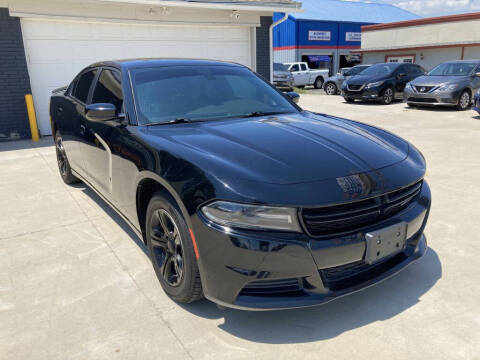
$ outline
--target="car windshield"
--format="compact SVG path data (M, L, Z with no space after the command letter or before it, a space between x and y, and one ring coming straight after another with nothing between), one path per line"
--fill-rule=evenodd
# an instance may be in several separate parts
M131 73L136 109L140 124L159 123L166 123L181 119L186 121L222 119L223 118L298 112L297 108L289 102L286 98L267 83L246 68L234 66L219 66L187 66L144 68L133 69Z
M432 70L427 74L430 76L465 76L469 75L473 71L476 66L476 63L444 63L439 65Z
M369 67L367 66L357 66L349 70L345 73L345 76L353 76L358 74L362 72Z
M397 64L399 63L388 63L384 64L379 64L373 65L362 71L362 75L372 76L376 76L389 75L395 71L399 65Z
M273 70L276 71L288 71L288 69L284 64L278 63L274 63L273 66Z

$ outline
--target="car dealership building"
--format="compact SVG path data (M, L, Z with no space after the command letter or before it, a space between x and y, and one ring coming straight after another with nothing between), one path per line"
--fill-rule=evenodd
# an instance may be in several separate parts
M29 93L33 94L39 130L41 135L51 134L49 116L49 100L52 89L67 85L80 70L89 64L102 60L144 57L175 57L208 58L230 61L244 64L269 79L270 75L270 55L269 34L273 12L278 11L285 13L299 11L301 4L292 0L213 0L193 1L175 0L171 1L131 0L0 0L0 140L27 138L30 134L24 96Z
M415 20L373 25L362 27L362 44L361 51L364 63L391 62L411 62L416 63L428 70L445 61L468 59L480 59L480 13L465 14L419 19Z
M329 0L302 0L302 6L303 12L289 14L288 19L274 28L273 36L274 60L281 63L303 61L309 63L310 68L329 69L331 74L337 72L340 68L353 66L362 60L356 50L360 50L362 37L361 31L362 25L385 23L407 20L418 19L418 15L388 4L374 3L365 0L353 1ZM275 21L282 19L283 14L277 12L274 16Z

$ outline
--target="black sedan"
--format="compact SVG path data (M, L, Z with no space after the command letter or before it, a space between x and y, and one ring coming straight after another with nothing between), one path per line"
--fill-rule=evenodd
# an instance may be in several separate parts
M244 309L279 309L320 304L368 286L394 274L425 254L427 246L423 233L431 203L429 186L425 180L425 160L416 148L393 134L361 123L301 110L292 100L292 94L283 94L250 70L240 65L214 61L157 59L97 63L84 69L68 87L56 90L51 97L50 111L60 173L67 185L82 180L121 214L147 246L155 271L164 290L175 301L186 303L205 297L219 304Z
M403 99L403 92L407 83L424 74L425 70L418 65L409 63L382 63L376 64L363 71L358 75L352 77L344 82L342 86L342 94L347 102L354 102L355 100L376 101L386 105L391 104L396 98Z

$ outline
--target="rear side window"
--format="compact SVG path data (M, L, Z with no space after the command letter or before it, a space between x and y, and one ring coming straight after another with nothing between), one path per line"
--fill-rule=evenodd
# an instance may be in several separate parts
M306 65L305 64L301 64L301 69L302 71L306 71L307 69Z
M93 95L92 99L92 103L110 103L116 106L117 112L122 112L123 98L121 82L120 75L118 72L107 69L101 71L101 73L98 79Z
M89 90L93 81L95 77L96 73L97 70L93 70L87 72L83 74L79 77L78 81L73 93L73 96L77 99L84 103L88 102L87 101Z

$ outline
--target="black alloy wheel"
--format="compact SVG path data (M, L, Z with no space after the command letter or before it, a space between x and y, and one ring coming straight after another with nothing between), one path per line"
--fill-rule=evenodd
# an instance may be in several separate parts
M394 99L394 92L393 88L389 87L387 87L383 92L381 96L380 102L384 105L388 105L392 103Z
M72 184L80 182L78 178L73 175L65 150L63 143L63 140L58 130L55 135L55 143L57 162L59 170L61 176L63 181L67 184Z
M146 218L146 238L151 260L158 279L167 295L177 302L190 303L203 297L199 272L192 240L186 223L170 196L160 192L153 196L148 206Z

